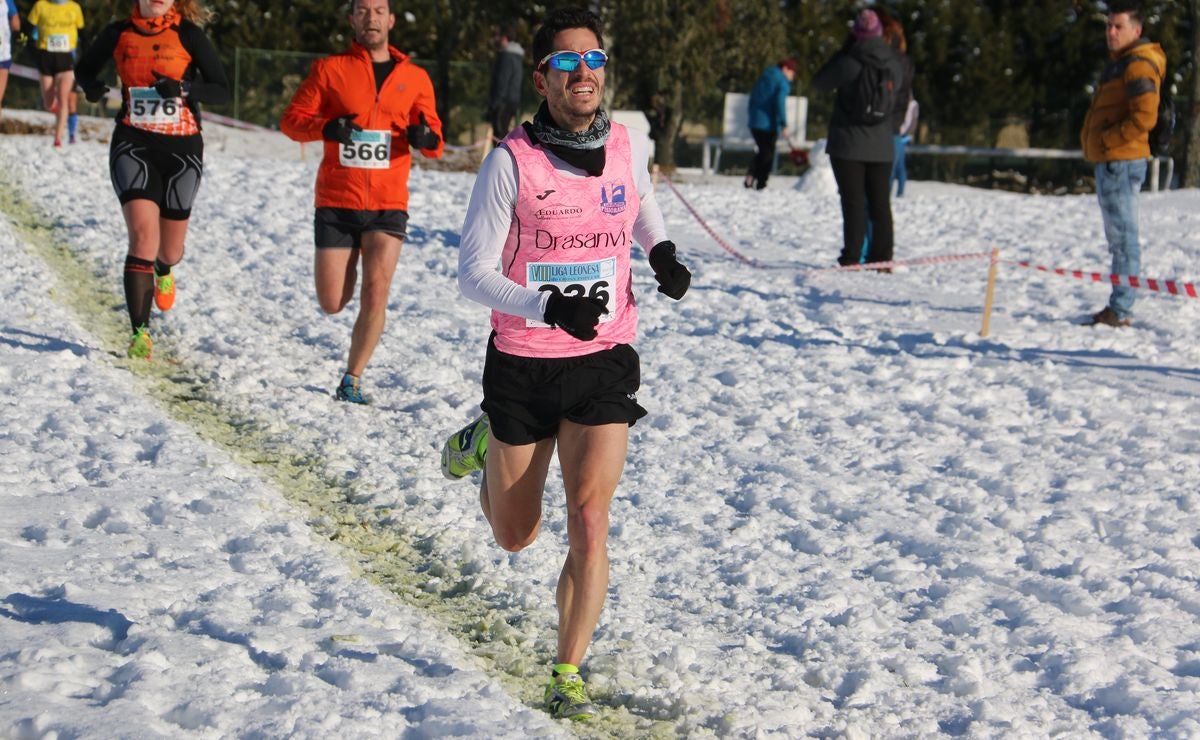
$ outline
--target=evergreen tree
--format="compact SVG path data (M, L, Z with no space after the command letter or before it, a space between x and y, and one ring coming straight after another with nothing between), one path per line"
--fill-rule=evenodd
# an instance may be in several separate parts
M675 147L684 119L706 115L723 95L716 84L727 64L723 53L731 49L721 40L724 34L741 34L743 30L733 23L732 3L725 0L614 0L608 13L610 44L613 57L608 79L615 107L637 107L649 111L656 139L655 160L667 173L675 169Z
M797 57L798 67L793 87L796 94L808 97L808 125L810 138L823 138L833 109L834 95L812 91L808 83L820 68L843 44L850 30L857 6L853 0L783 0L782 11L785 19L788 51Z
M1182 69L1186 64L1190 69L1190 84L1185 88L1181 83L1178 89L1185 94L1180 95L1177 110L1182 119L1182 126L1185 142L1184 163L1182 183L1185 187L1200 187L1200 74L1197 74L1197 54L1200 49L1200 0L1187 0L1187 17L1190 23L1189 54L1176 69Z
M496 25L517 20L526 49L544 13L565 5L586 4L602 13L612 60L608 69L609 107L647 109L658 137L657 158L664 167L674 165L678 139L685 120L719 128L725 91L747 92L764 68L790 54L799 59L795 93L809 96L810 137L823 136L834 97L812 94L806 82L843 43L860 0L554 0L538 4L505 0L414 0L393 6L398 15L392 43L427 66L437 90L440 112L451 135L479 123L493 53L492 34ZM1034 147L1077 148L1079 128L1105 61L1104 28L1107 7L1103 0L888 0L882 4L904 25L916 74L914 92L922 107L922 123L937 142L991 146L1001 125L1014 119L1026 123ZM206 28L232 77L240 59L242 115L257 109L260 122L271 122L272 111L285 103L308 68L307 59L283 54L266 61L237 49L261 49L322 55L345 49L349 41L347 0L201 0L214 13ZM1200 186L1200 127L1195 124L1200 96L1195 54L1200 32L1199 0L1144 0L1147 36L1162 44L1168 56L1169 83L1175 88L1178 115L1176 155L1186 158L1184 182ZM87 22L86 35L93 37L111 19L127 15L135 0L80 0ZM34 0L17 0L24 15Z

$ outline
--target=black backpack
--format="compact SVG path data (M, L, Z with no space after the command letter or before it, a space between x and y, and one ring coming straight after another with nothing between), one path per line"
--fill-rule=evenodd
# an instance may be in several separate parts
M891 68L886 65L880 66L856 54L855 58L862 64L862 70L854 84L853 102L849 114L850 121L855 124L864 125L874 125L890 120L895 107L897 82L893 77Z
M1149 134L1149 145L1151 154L1156 157L1169 155L1172 136L1176 121L1176 114L1169 83L1164 74L1159 93L1158 117L1156 123Z
M1121 72L1133 59L1139 59L1150 65L1154 70L1160 74L1157 122L1148 135L1148 142L1151 155L1155 157L1168 156L1176 120L1176 114L1168 76L1165 69L1159 70L1156 62L1151 58L1137 54L1123 58Z

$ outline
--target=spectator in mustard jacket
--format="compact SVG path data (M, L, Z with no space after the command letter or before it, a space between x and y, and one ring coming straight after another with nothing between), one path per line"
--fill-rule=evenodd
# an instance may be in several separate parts
M1137 196L1144 180L1150 155L1149 134L1156 124L1160 90L1165 76L1166 58L1161 46L1142 37L1143 26L1137 1L1119 0L1108 3L1106 38L1109 58L1081 130L1081 144L1086 159L1095 164L1095 181L1107 241L1112 257L1112 274L1138 276L1140 269ZM1130 326L1136 289L1114 283L1108 306L1092 316L1090 323L1119 327Z

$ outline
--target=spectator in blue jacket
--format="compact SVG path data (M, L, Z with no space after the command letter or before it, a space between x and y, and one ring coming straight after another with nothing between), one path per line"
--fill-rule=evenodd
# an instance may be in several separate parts
M755 141L757 150L744 182L745 187L760 190L765 188L774 163L776 144L779 137L788 138L786 106L797 64L795 57L788 57L766 69L754 85L750 97L748 111L748 126Z

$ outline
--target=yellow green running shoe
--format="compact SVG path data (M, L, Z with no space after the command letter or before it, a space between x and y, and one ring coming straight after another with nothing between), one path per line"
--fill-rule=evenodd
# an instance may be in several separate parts
M596 712L577 667L569 664L557 664L553 669L551 679L545 690L545 699L548 712L555 718L579 721L591 718Z
M142 326L137 329L132 336L127 351L127 357L135 359L143 359L150 360L152 355L153 343L146 326Z
M460 479L472 472L485 468L489 431L488 416L484 414L448 438L443 446L441 458L441 466L444 477L450 480Z
M161 311L169 311L173 306L176 294L175 283L172 272L169 270L166 274L160 275L156 274L154 286L154 298L157 308Z

